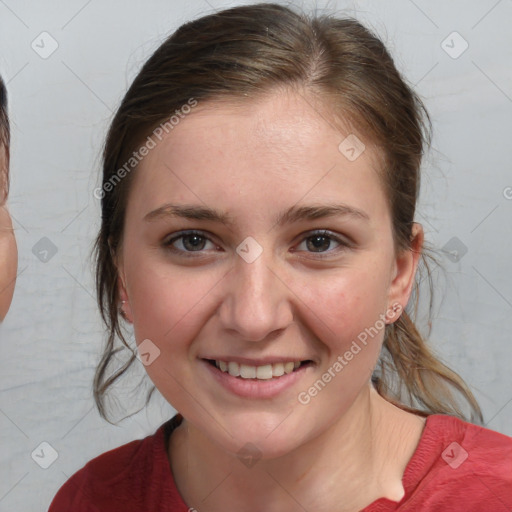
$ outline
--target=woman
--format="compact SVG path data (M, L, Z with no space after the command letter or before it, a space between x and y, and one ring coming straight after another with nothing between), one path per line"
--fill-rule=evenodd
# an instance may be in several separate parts
M467 422L450 392L455 388L468 400L474 421L483 421L477 402L459 376L435 359L404 309L410 298L423 245L423 227L414 221L421 158L428 140L428 118L419 99L403 81L381 41L355 20L309 18L272 3L223 10L180 27L147 61L129 89L111 125L104 152L101 230L97 239L97 287L100 307L110 335L94 384L99 411L106 417L105 393L135 360L135 355L121 369L111 370L123 336L123 321L133 326L139 357L154 385L179 413L148 438L115 449L90 462L61 488L49 511L273 511L493 510L512 505L511 438ZM401 402L388 369L392 368L411 400Z
M7 94L3 80L0 78L0 322L3 321L7 313L13 297L17 268L17 248L11 219L6 204L9 186L9 152L10 138L9 121L7 111Z

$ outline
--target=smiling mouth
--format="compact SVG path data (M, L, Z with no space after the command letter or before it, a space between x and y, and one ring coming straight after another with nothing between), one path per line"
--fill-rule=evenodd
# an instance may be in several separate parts
M233 377L244 379L268 380L280 377L284 375L290 374L302 367L308 366L312 364L312 360L298 361L293 361L282 363L276 363L257 366L246 365L231 361L225 361L208 359L206 360L210 365L214 366L223 373L227 373Z

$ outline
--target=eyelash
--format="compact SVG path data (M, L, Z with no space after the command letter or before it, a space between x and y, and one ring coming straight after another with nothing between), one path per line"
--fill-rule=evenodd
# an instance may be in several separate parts
M189 251L178 249L172 245L177 241L187 237L196 236L213 243L211 239L201 231L192 230L181 232L177 235L163 242L164 247L174 253L187 258L197 258L203 256L203 250L197 251ZM327 230L316 230L308 233L305 237L301 239L301 243L309 239L316 237L322 237L340 244L337 249L320 252L308 251L309 254L314 254L318 259L326 258L325 254L330 255L338 249L344 249L351 248L352 244L344 240Z

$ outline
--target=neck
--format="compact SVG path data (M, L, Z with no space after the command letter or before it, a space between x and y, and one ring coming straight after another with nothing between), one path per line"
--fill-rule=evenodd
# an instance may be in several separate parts
M405 468L417 445L423 429L424 420L400 409L387 402L370 385L365 387L347 412L319 436L289 453L276 459L261 459L251 467L246 466L234 455L225 451L184 420L171 436L170 447L170 460L177 487L185 502L198 511L220 512L227 509L254 512L264 509L269 512L290 512L300 510L315 510L319 512L337 510L345 512L358 511L379 498L384 497L399 502L404 493L402 478Z

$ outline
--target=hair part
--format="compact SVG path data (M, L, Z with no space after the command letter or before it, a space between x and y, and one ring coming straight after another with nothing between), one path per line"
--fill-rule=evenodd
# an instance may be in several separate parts
M124 97L109 129L103 152L103 184L107 183L148 135L172 113L193 98L201 103L226 100L249 101L280 88L291 88L327 106L334 118L353 128L358 137L376 146L382 157L381 178L390 209L396 251L411 250L411 236L420 184L420 167L423 154L430 144L431 124L424 105L398 72L391 57L380 39L356 20L298 14L288 7L267 3L232 8L202 17L183 25L160 46L143 66ZM377 391L387 399L405 409L421 414L451 414L467 420L451 392L457 389L471 407L471 421L484 421L478 404L464 381L434 356L405 310L397 321L386 328L382 355L373 379ZM118 276L114 259L122 242L126 206L135 169L102 197L102 225L95 244L97 299L109 334L95 375L94 395L100 414L108 419L105 397L108 390L133 364L135 357L125 337L119 317ZM112 370L115 357L124 346L130 349L130 357L119 367ZM404 396L392 387L393 374L406 392ZM430 272L425 252L422 256L429 278Z

